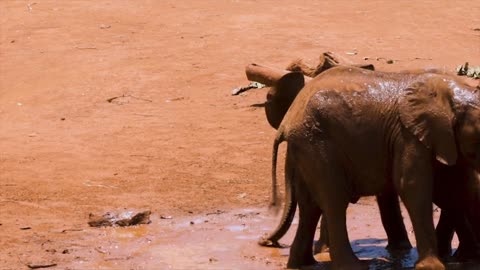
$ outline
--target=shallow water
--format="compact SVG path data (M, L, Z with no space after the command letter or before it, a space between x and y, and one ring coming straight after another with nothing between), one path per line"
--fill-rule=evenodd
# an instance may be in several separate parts
M89 233L92 241L96 251L71 264L71 268L81 268L110 269L114 268L145 269L281 269L285 267L289 252L289 248L282 249L261 247L257 245L257 239L274 228L279 217L270 215L265 209L239 209L196 216L161 219L152 214L152 224L121 228L94 228ZM364 199L347 210L349 234L353 250L359 258L370 261L370 269L412 269L417 258L416 249L401 255L391 256L385 248L387 243L385 234L381 225L376 205L372 199ZM317 254L316 259L323 262L312 269L330 269L328 254ZM291 243L296 227L296 219L290 230L281 242L287 244ZM406 218L406 225L413 243L412 227ZM456 265L449 265L449 269L463 269Z

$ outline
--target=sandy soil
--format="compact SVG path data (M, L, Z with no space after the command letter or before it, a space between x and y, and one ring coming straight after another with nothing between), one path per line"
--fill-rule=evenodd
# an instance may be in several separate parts
M315 59L323 51L333 51L355 62L372 62L378 69L391 71L410 68L438 67L450 70L467 61L480 65L480 3L475 1L321 1L192 1L112 1L32 1L2 0L0 7L0 269L23 269L29 264L56 264L57 269L241 269L282 268L289 250L274 250L256 247L256 238L272 227L276 220L264 213L269 197L271 144L274 132L265 121L263 109L254 105L264 103L266 89L254 90L242 96L230 96L231 89L248 83L244 74L244 65L254 62L282 68L295 58ZM384 246L384 236L372 199L366 199L363 204L353 206L349 216L352 241L366 238L368 244ZM88 214L124 210L135 211L152 210L152 224L133 228L111 229L88 228ZM372 257L385 257L383 248L377 248ZM387 64L385 58L394 60L394 64ZM411 266L411 257L404 266Z

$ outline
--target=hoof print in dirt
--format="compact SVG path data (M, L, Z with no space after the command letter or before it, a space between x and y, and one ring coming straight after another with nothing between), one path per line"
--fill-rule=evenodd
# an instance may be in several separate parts
M151 223L150 216L152 211L143 211L145 212L140 212L136 214L132 212L126 212L118 214L113 214L109 212L101 216L96 215L91 213L89 215L89 220L88 224L92 227L99 227L118 226L122 227L131 226L142 224L147 224Z

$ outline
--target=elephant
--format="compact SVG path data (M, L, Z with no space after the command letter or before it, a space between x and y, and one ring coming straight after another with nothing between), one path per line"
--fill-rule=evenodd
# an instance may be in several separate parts
M436 230L438 249L439 254L441 258L449 258L452 252L451 243L454 232L456 232L460 241L459 246L453 257L458 261L473 261L480 262L480 196L480 175L475 171L471 169L469 164L459 162L451 167L436 163L434 165L434 181L433 202L439 206L442 210L441 215ZM471 207L464 209L466 204L472 205ZM463 184L458 183L459 179Z
M472 170L458 166L450 168L445 166L436 172L435 183L443 183L436 187L434 195L436 197L435 201L443 206L440 220L436 232L440 257L446 260L450 258L451 252L451 243L455 229L458 225L459 217L449 216L447 209L455 206L450 202L459 202L468 191L464 190L461 192L451 193L451 187L455 188L455 179L461 177L466 177L466 172ZM395 252L403 252L411 248L402 218L398 201L398 196L391 186L388 190L384 190L381 195L377 195L377 202L379 206L382 222L388 237L388 241L387 250ZM265 106L267 119L269 123L273 128L277 129L286 112L295 98L299 91L298 87L292 87L285 89L278 89L278 87L274 87L269 91L268 100ZM267 236L260 239L259 244L263 246L278 247L282 246L277 242L288 230L295 214L296 206L296 200L294 194L291 194L291 190L289 186L287 189L287 198L281 222L275 230ZM466 230L465 225L460 225L459 231L462 236L460 240L461 245L457 251L455 257L458 261L475 260L480 261L480 250L477 243L472 242L472 234L471 230ZM325 219L322 219L320 238L315 244L314 249L314 253L319 253L328 250L328 233L326 229ZM434 73L446 75L444 71L431 69L429 70L412 70L402 71L402 73L420 74L425 73ZM301 68L294 70L302 72L305 76L311 76ZM480 235L476 235L475 239L480 240ZM474 178L479 175L470 173ZM451 200L446 202L445 197ZM452 184L443 184L450 182Z
M388 239L387 250L395 252L403 252L412 249L403 220L398 200L398 196L391 185L384 190L382 194L377 196L377 201L381 215L381 219L385 229ZM284 87L286 89L278 89L278 87L272 87L268 94L265 106L265 110L268 122L273 128L278 129L281 121L300 90L298 87ZM296 200L291 191L290 187L287 187L287 198L281 222L277 228L267 236L262 237L258 242L260 246L277 247L282 247L278 240L283 237L288 230L294 217L296 210ZM313 77L327 70L320 70L307 66L302 61L293 61L286 69L290 71L300 72L309 77ZM315 243L315 253L319 253L328 250L328 236L326 232L320 233L319 241ZM357 66L369 70L374 70L374 66ZM325 219L322 219L322 228L326 229L325 223ZM352 203L356 203L355 199Z
M480 169L480 98L475 89L450 76L436 73L392 73L372 71L351 67L336 67L323 72L305 85L302 73L287 73L277 84L276 89L285 89L294 101L286 110L285 116L271 119L279 124L272 154L272 206L278 206L276 187L276 162L279 143L287 142L287 148L285 176L286 181L296 179L287 185L298 200L300 219L287 264L288 268L297 268L316 263L312 253L312 245L315 227L323 212L326 217L332 262L336 269L367 269L367 265L356 258L350 246L346 229L345 212L347 205L358 197L378 195L392 187L397 191L405 205L413 224L419 256L415 269L444 269L443 263L438 259L437 246L431 209L434 198L435 165L449 167L455 165L474 171ZM451 212L463 215L478 213L478 209L464 209L474 205L461 202L462 208L456 208ZM464 183L475 178L460 179L458 185L478 186L478 182L468 184ZM365 153L370 153L370 157L366 160Z

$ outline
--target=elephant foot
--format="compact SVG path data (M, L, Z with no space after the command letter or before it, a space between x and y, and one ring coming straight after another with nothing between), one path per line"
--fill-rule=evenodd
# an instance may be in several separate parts
M287 245L282 244L277 241L271 240L263 237L259 239L258 243L260 246L276 248L286 248L289 246Z
M304 269L308 267L312 267L318 264L318 262L314 259L313 255L309 255L307 254L301 258L297 258L294 256L290 256L288 261L287 264L287 268L290 269Z
M404 253L410 251L412 248L412 246L408 240L404 241L401 241L389 242L386 248L390 253Z
M314 243L314 247L313 248L314 254L324 253L328 253L329 251L329 246L322 242L318 241Z
M480 262L480 251L479 249L475 249L459 248L454 254L452 257L453 261L460 262Z
M338 270L368 270L369 268L369 261L361 260L355 259L357 260L352 260L351 262L347 262L343 261L337 263L335 262L333 263L334 265L333 269Z
M446 269L444 265L437 257L433 256L428 256L421 260L416 263L415 268L417 270L444 270Z
M451 248L447 247L448 248L444 248L439 246L438 249L438 255L441 260L445 262L450 262L455 260L451 254Z

